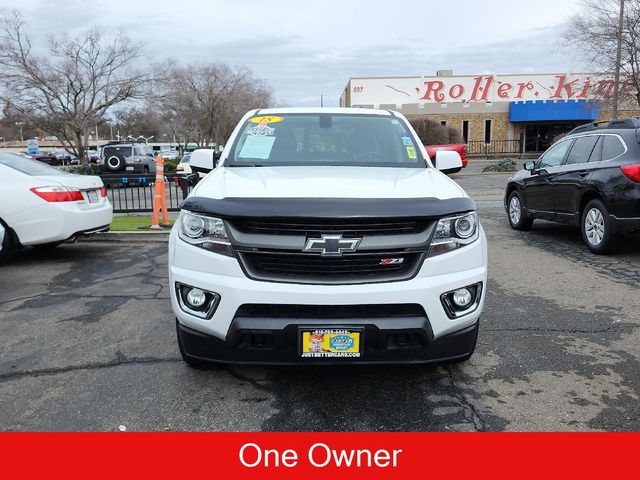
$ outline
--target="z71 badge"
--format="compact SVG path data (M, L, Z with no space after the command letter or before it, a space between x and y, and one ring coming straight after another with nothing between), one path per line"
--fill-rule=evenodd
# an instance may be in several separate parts
M386 266L387 265L400 265L404 263L404 258L385 258L380 261L380 265Z

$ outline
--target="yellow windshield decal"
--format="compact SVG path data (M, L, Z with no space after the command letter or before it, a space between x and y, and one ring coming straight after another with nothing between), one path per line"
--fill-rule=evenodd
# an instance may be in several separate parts
M262 124L275 123L279 123L285 120L284 119L283 117L275 116L260 116L258 117L254 117L248 120L251 123Z

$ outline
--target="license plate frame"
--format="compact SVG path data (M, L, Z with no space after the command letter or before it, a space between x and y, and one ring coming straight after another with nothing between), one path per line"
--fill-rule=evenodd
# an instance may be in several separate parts
M324 327L305 327L298 328L298 353L299 357L304 359L327 360L335 360L362 359L364 352L364 329L357 327L328 326ZM313 342L311 336L314 335Z
M99 202L99 198L98 193L96 190L90 190L88 191L87 192L87 196L89 203L97 203Z

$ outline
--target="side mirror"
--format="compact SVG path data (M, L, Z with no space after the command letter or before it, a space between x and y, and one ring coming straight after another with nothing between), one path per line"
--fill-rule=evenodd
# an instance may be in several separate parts
M191 167L192 171L199 173L208 173L214 169L216 164L215 159L215 151L208 149L200 149L192 152L189 163Z
M524 163L524 169L531 172L535 171L536 162L532 161L528 161Z
M454 173L458 171L463 168L463 165L461 157L459 153L454 151L437 151L435 155L435 164L437 169L444 173Z

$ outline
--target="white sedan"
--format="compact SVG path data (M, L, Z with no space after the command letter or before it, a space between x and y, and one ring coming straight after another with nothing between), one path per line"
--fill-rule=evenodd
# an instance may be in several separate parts
M96 176L75 175L63 172L38 161L21 157L17 155L0 153L0 260L9 256L14 249L24 246L45 247L52 247L84 235L107 231L112 221L113 209L106 195L106 190L101 179Z

